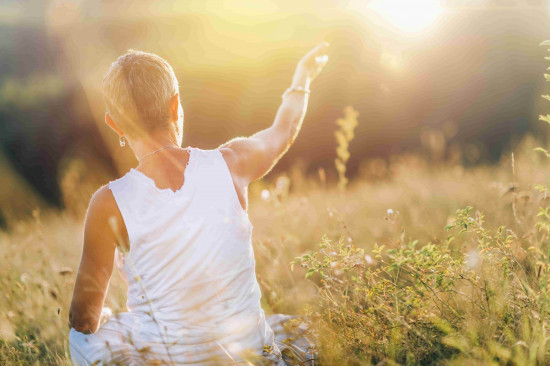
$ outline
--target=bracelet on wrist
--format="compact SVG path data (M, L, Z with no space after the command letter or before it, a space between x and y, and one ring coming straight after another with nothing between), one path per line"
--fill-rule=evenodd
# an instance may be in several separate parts
M306 94L310 94L310 90L300 86L295 86L297 87L291 87L285 90L285 91L282 95L282 99L284 99L289 93L297 91Z

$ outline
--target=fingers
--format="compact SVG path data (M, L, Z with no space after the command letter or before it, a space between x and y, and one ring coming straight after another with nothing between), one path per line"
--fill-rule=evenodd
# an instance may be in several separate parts
M322 55L315 57L315 59L316 63L322 65L326 64L328 60L328 55L324 54L326 55Z
M327 49L328 51L329 43L327 42L322 42L313 48L299 61L297 69L305 72L312 81L324 67L328 60Z
M328 42L323 42L314 48L314 56L315 62L317 66L322 68L328 62L328 58L327 51L329 46Z
M324 55L327 51L329 46L329 43L327 42L323 42L319 44L310 51L307 56L311 56L315 57Z
M322 42L313 49L314 53L319 54L327 53L326 52L329 47L329 43L327 42Z
M323 66L327 63L328 59L327 51L329 46L328 42L322 42L309 51L303 58L300 62L311 67L316 67Z

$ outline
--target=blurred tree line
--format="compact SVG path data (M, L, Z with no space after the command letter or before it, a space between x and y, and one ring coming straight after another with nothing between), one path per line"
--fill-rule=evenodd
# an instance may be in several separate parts
M276 171L298 164L307 172L316 172L319 167L334 172L336 122L347 105L359 111L359 121L350 150L347 175L354 178L362 161L373 157L386 158L405 151L430 152L431 158L441 160L458 151L464 164L495 160L525 133L543 134L537 129L538 97L543 86L542 51L538 47L548 25L546 11L538 6L448 9L431 31L418 34L406 34L386 25L371 21L373 15L348 8L348 1L323 0L319 2L259 1L253 6L242 1L229 2L175 1L146 2L136 1L6 1L0 4L0 146L3 191L0 197L0 212L29 208L41 201L61 208L65 202L62 185L78 191L79 179L65 178L64 168L77 166L86 174L98 173L94 186L115 178L135 163L129 151L119 150L116 138L103 123L104 110L98 86L111 61L131 47L157 53L171 62L178 76L185 115L185 144L209 149L236 135L248 135L271 124L300 55L322 39L331 42L330 60L323 74L315 81L303 131ZM14 194L24 184L33 194Z

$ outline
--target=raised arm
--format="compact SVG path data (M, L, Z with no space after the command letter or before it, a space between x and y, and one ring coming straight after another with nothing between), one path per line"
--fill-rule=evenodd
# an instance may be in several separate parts
M306 113L308 100L308 92L311 83L320 72L328 60L326 53L328 48L328 42L320 44L307 53L299 62L293 77L291 86L286 93L278 110L273 125L247 138L241 137L233 139L223 144L219 148L223 154L234 179L239 186L245 187L251 182L262 177L267 174L293 143L297 136Z

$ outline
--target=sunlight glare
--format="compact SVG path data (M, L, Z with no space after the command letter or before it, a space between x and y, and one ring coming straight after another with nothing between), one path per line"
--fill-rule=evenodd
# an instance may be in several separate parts
M403 65L402 66L402 61L400 56L393 53L387 52L382 52L380 59L381 64L390 69L396 71L401 69Z
M387 22L400 29L407 32L418 32L429 28L438 18L443 10L439 0L373 0L367 7L375 12Z

